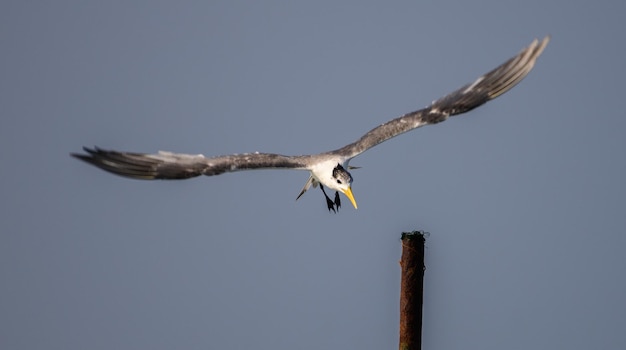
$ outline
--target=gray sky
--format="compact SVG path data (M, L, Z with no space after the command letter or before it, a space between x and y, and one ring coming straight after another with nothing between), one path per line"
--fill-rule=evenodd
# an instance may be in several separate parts
M398 339L401 231L428 230L424 312L424 347L428 349L626 349L625 211L626 185L624 94L626 49L623 1L497 1L308 2L252 1L174 2L4 1L0 6L0 165L0 344L3 349L395 349ZM295 171L244 172L185 181L143 182L113 176L68 157L85 145L141 152L169 151L215 155L256 151L294 154L323 152L351 142L376 125L423 106L483 74L547 33L553 39L527 79L507 94L466 115L395 138L354 159L353 190L360 209L354 211L346 199L338 215L329 214L319 189L294 200L309 174Z

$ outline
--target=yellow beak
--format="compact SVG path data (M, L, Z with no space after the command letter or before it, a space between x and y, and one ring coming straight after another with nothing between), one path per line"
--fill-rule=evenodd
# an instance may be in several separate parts
M357 205L352 193L352 192L350 187L348 187L343 193L349 198L355 209L357 209Z

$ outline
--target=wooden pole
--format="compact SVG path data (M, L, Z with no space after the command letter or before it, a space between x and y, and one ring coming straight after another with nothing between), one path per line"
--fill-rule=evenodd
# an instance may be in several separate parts
M402 255L400 263L402 271L401 284L400 313L400 331L399 350L421 350L422 328L423 283L424 272L425 270L424 259L425 233L421 231L415 231L413 232L404 232L401 237L402 245Z

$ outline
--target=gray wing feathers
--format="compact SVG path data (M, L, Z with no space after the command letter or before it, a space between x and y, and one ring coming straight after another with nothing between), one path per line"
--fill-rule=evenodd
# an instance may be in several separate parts
M503 64L482 76L472 83L468 84L440 99L432 103L429 108L450 115L456 115L467 112L497 97L510 90L522 80L532 69L537 59L542 52L549 41L550 37L546 37L540 42L536 39L526 48Z
M355 142L329 153L340 155L351 158L378 144L398 135L422 126L442 122L450 116L461 114L467 112L508 91L521 81L532 69L538 57L542 52L549 41L550 37L546 37L540 42L536 39L526 48L517 55L473 82L435 101L429 106L423 109L406 114L381 125L371 130Z
M214 175L241 170L274 168L307 169L311 165L327 156L349 159L384 141L403 133L425 125L438 123L445 120L450 116L467 112L506 92L516 85L528 74L549 41L549 36L540 41L535 40L517 55L473 82L435 101L428 107L399 117L372 129L358 140L337 150L318 155L298 156L286 156L277 154L259 153L239 154L207 158L202 155L179 154L167 152L152 154L134 153L84 148L86 154L71 154L75 157L109 172L123 176L140 179L185 179L202 175Z
M168 152L160 152L156 154L149 154L122 152L101 149L96 147L92 149L84 147L85 154L71 154L75 157L111 173L122 176L139 179L185 179L203 175L217 175L228 172L253 169L274 168L282 168L299 169L306 168L303 157L299 156L292 157L275 154L257 153L239 154L208 158L201 155L180 154Z

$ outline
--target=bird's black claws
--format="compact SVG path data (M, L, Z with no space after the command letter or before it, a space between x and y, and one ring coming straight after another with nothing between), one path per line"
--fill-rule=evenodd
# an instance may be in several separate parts
M320 184L320 188L322 191L325 197L327 206L329 211L329 213L331 209L335 214L337 212L335 208L335 202L332 201L327 195L324 189L323 185ZM338 210L338 205L337 208Z
M340 197L338 192L335 192L334 204L336 205L337 211L341 205Z
M330 209L331 210L336 213L336 212L333 201L330 198L326 197L327 206L330 213Z

